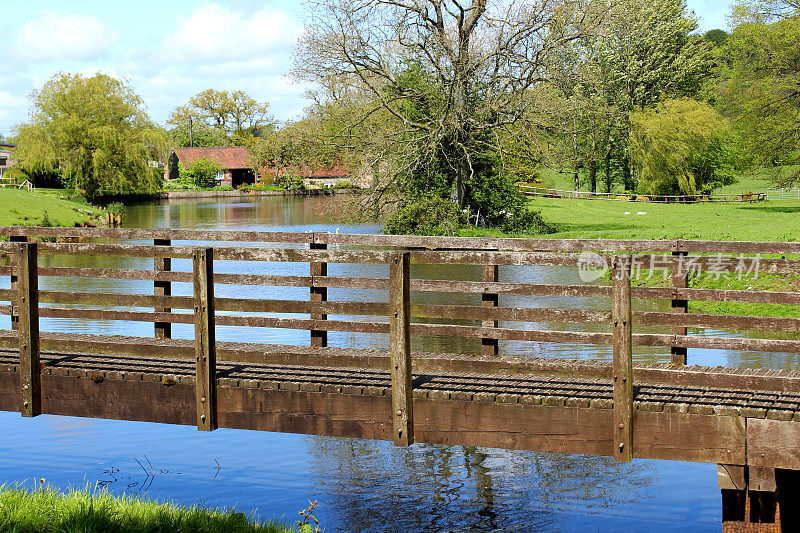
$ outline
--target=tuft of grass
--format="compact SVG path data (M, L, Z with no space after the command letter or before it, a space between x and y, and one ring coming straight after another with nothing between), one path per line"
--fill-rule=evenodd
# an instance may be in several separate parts
M187 508L179 507L172 503L163 503L123 496L119 497L113 496L105 490L72 490L65 494L47 486L30 491L19 486L2 485L0 489L0 531L19 533L35 532L46 533L107 533L116 532L129 533L184 532L283 533L297 530L274 521L262 523L234 510L210 509L198 506Z

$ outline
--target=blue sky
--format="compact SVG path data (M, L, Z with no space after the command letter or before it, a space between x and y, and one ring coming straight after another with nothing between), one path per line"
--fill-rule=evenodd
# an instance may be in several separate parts
M193 0L27 0L0 0L0 13L3 19L1 38L4 62L0 80L0 135L9 135L14 125L26 119L31 91L42 86L53 74L62 71L91 75L98 71L117 77L124 77L144 100L151 117L163 125L173 107L184 104L191 96L207 88L244 90L259 100L269 102L273 113L280 121L298 116L306 104L302 97L306 88L297 85L287 75L291 62L291 53L303 26L303 9L301 3L284 0L223 0L200 2ZM688 0L689 8L696 12L702 30L726 27L725 17L729 9L729 0Z

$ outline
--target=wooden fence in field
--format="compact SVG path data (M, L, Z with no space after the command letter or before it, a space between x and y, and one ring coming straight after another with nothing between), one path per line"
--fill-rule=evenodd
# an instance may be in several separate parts
M585 191L552 189L525 185L519 185L520 190L527 196L534 197L607 200L659 203L727 203L731 202L740 203L748 203L764 201L773 196L767 193L753 192L738 194L707 194L685 195L664 195L621 193L608 193Z

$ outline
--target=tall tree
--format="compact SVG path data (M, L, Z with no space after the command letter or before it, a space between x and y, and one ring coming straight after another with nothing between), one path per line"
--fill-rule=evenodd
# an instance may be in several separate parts
M496 180L501 171L501 129L518 123L528 110L527 91L546 79L545 65L550 55L596 26L605 14L600 2L563 0L540 0L533 3L448 0L324 0L312 2L311 20L299 46L295 71L300 78L312 82L325 78L356 80L369 95L371 104L349 120L356 124L380 108L397 124L395 138L403 157L393 169L394 183L405 182L403 193L421 187L432 193L447 195L454 203L474 209L487 180Z
M620 177L626 190L636 189L636 176L631 164L629 150L632 113L653 107L665 98L696 96L709 75L711 64L710 44L693 34L697 26L694 15L687 11L685 0L621 0L613 3L604 24L595 31L570 43L553 56L548 66L551 82L550 105L534 109L532 120L540 122L542 130L553 139L551 155L559 167L572 168L575 189L579 188L579 170L584 169L588 175L588 187L595 191L599 181L598 175L603 172L606 192L610 192L612 182Z
M103 74L97 74L88 78L78 74L58 73L39 90L33 93L29 121L16 127L18 146L14 155L21 167L40 172L44 172L60 169L63 175L91 199L103 195L151 193L161 188L161 171L157 163L164 160L166 141L162 131L154 126L145 112L142 100L126 83Z
M239 90L231 92L223 90L208 89L190 98L187 105L176 108L171 114L167 122L176 127L186 127L190 121L201 123L226 135L229 141L234 144L245 144L254 134L261 133L262 128L270 128L275 122L269 112L269 103L261 103L257 101L244 91Z
M789 2L757 2L737 5L735 13L751 13L731 33L720 53L718 96L717 103L723 113L731 118L742 140L740 152L747 155L747 163L775 168L774 180L783 185L800 182L800 169L789 166L800 164L800 41L800 12ZM771 13L768 18L763 12Z

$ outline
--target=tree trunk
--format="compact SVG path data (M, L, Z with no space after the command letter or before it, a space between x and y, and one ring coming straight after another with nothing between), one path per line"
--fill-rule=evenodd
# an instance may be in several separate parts
M613 149L613 145L608 147L609 148L606 154L604 164L605 162L605 192L610 193L613 185L612 180L613 182L611 171L611 162Z
M578 191L580 187L579 180L579 174L578 170L579 166L578 149L578 144L576 126L576 121L573 116L573 129L572 133L573 141L573 165L574 173L573 178L575 191Z

